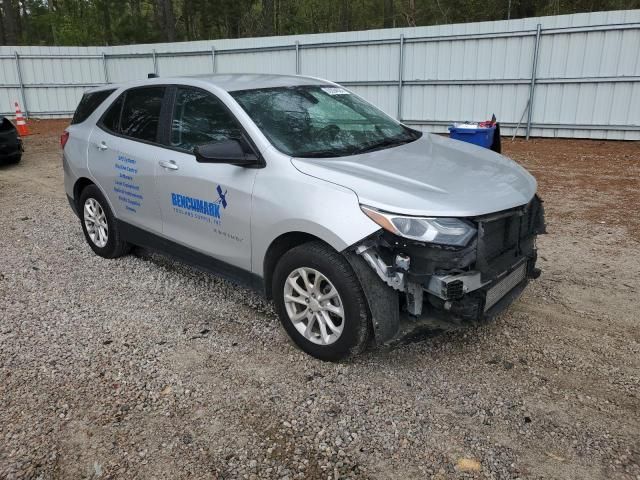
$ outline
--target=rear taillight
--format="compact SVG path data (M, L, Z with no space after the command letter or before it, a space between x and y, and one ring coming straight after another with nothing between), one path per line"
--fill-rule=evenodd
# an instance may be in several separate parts
M68 131L64 131L61 136L60 139L60 145L63 150L69 138L69 133Z

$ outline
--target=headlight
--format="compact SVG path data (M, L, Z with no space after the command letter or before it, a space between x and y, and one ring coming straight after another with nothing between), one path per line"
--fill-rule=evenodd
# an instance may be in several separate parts
M362 211L370 218L384 229L392 233L402 237L419 241L440 244L458 246L466 246L476 233L476 229L465 221L455 218L425 217L412 217L383 212L371 207L361 206Z

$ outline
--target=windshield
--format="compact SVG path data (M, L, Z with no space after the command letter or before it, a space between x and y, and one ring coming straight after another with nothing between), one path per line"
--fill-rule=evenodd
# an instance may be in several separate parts
M330 157L352 155L408 143L420 137L422 133L403 126L360 98L341 88L330 86L296 86L238 91L230 93L252 119L274 146L283 153L297 157Z

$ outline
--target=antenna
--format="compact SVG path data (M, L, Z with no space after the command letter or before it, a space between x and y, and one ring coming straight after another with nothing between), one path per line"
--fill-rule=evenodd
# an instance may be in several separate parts
M146 78L150 79L154 78L158 78L158 74L154 73L148 73L148 77Z

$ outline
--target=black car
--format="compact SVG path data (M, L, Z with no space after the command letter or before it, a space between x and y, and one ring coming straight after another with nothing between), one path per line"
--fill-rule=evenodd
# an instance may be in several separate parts
M22 141L14 125L6 117L2 117L0 121L0 164L13 163L18 163L21 159L23 151Z

